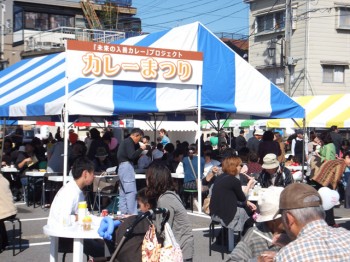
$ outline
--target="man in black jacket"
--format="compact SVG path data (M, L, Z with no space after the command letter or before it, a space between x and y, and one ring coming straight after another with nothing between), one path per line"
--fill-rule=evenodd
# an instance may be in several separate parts
M263 170L260 174L258 178L258 182L259 182L262 188L267 188L271 186L274 186L285 187L290 184L293 183L293 178L290 171L287 168L281 167L279 162L275 154L267 154L263 159L263 164L262 166Z
M120 190L119 201L119 210L124 214L137 214L136 190L135 171L134 172L133 162L138 159L142 152L147 147L142 143L140 144L140 148L136 150L134 145L138 144L143 136L143 131L138 128L134 128L131 132L129 137L123 140L120 145L118 151L117 156L119 165L118 174L120 178L120 185L119 192Z

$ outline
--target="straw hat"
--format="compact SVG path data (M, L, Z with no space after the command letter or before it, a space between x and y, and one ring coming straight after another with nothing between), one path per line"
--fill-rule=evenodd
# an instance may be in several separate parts
M270 169L277 168L279 165L279 161L277 159L276 155L271 153L266 155L265 156L263 159L263 163L262 168L266 169Z
M272 186L263 191L258 201L258 205L259 207L260 213L257 218L256 222L265 222L273 220L278 218L282 215L276 215L278 216L274 217L277 212L278 212L279 208L280 195L284 188L282 187L274 187Z

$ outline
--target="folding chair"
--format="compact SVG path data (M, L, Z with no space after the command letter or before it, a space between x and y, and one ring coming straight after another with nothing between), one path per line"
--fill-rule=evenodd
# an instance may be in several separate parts
M55 195L62 186L63 184L63 173L57 172L51 172L49 173L45 173L43 178L42 185L42 189L41 206L44 210L47 206L46 199L47 192L49 196L49 200L48 204L50 204L53 199Z
M93 186L93 190L95 193L93 208L94 211L96 204L98 207L98 211L100 215L101 212L101 198L104 197L108 197L110 198L115 197L119 195L118 189L119 181L119 176L117 175L103 175L99 176L95 176L94 184Z

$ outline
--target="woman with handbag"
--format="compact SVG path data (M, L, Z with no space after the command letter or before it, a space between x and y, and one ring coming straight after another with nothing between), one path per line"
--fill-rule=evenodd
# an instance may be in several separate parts
M200 158L200 173L199 175L198 173L198 161L197 148L196 144L190 144L189 149L188 156L184 157L182 163L183 167L184 179L183 189L197 190L198 188L198 174L201 180L203 177L203 173L204 169L205 161L203 157ZM194 207L195 206L196 206L198 210L198 204L197 199L195 196L193 200ZM208 190L206 186L206 188L205 192L206 191ZM203 191L203 187L202 188L202 193ZM187 202L186 199L185 202Z
M147 191L146 193L148 198L153 198L157 199L157 207L169 209L170 215L168 221L176 239L181 248L183 256L183 261L192 261L194 250L194 240L190 221L186 211L180 198L175 192L175 187L169 169L165 165L157 164L153 164L148 169L146 175ZM156 227L158 231L161 227L160 224L162 220L161 215L156 215Z

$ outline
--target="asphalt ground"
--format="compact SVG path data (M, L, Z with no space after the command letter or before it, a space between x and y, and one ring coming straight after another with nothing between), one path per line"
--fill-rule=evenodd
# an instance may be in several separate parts
M18 213L17 217L22 221L22 250L19 249L18 243L15 243L16 253L15 257L12 254L12 245L11 241L12 227L12 223L6 223L10 242L10 246L0 254L0 262L7 262L49 261L49 249L50 241L49 237L43 234L43 226L46 225L49 212L49 209L44 210L40 206L35 208L32 206L27 207L25 203L21 202L17 202ZM222 261L221 254L222 246L219 246L214 243L212 246L212 255L209 257L209 246L208 229L210 222L209 216L205 215L201 215L195 212L193 213L189 210L188 212L192 225L195 242L195 248L194 261L206 262L207 261ZM350 231L350 209L344 209L342 205L341 207L335 209L336 222ZM67 253L66 260L67 262L72 261L72 255ZM59 254L58 261L62 261L62 254ZM225 257L224 262L227 258L227 253L225 249ZM215 232L218 233L218 228Z

